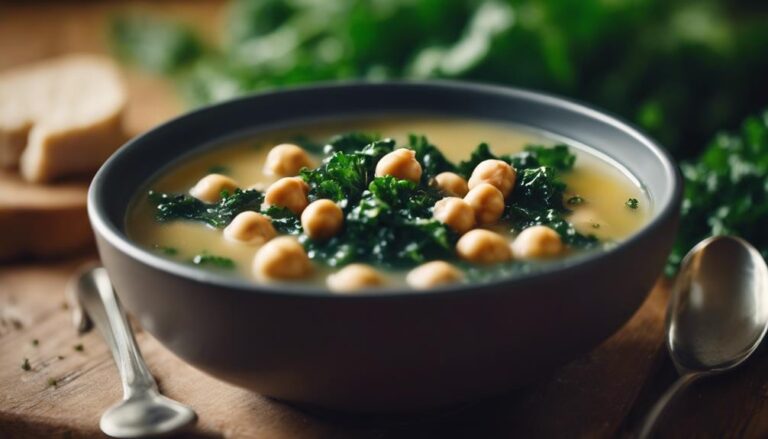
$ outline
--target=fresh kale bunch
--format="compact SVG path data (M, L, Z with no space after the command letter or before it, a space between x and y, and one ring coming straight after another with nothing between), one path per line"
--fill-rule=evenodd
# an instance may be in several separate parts
M737 124L741 118L768 103L768 87L760 87L768 73L768 9L764 1L688 0L647 0L625 1L585 0L354 0L331 2L324 0L233 0L215 44L206 44L200 34L171 21L134 14L117 16L111 28L111 39L119 55L146 68L172 75L186 98L195 105L219 101L266 88L336 79L440 78L465 79L534 88L589 101L637 123L681 157L689 157L720 128Z
M759 116L747 118L739 132L719 134L697 160L683 163L681 167L685 180L684 199L682 209L682 220L676 243L670 258L667 270L668 274L674 274L686 252L702 239L709 236L730 234L742 236L749 241L768 259L768 110Z

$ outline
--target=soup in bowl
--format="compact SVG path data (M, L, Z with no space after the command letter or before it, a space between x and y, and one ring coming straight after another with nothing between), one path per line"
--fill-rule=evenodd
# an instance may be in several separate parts
M526 127L454 117L403 116L382 114L362 119L305 122L295 127L253 134L215 146L164 171L136 196L125 223L128 237L168 258L260 283L297 282L308 287L326 287L334 293L367 294L385 289L426 289L453 284L471 284L541 270L561 260L607 249L637 232L647 220L651 202L638 180L624 167L607 156L574 141Z
M91 188L89 210L102 258L121 300L149 332L179 356L212 375L274 398L343 410L400 412L427 409L499 393L524 383L596 345L623 324L639 306L659 274L674 237L680 200L680 177L667 155L655 143L621 122L577 104L531 92L462 83L431 82L327 85L256 95L199 110L169 122L128 143L98 173Z

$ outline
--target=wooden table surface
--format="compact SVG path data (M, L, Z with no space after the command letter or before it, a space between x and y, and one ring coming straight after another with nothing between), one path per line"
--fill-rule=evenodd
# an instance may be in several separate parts
M193 435L205 437L314 438L529 437L610 437L631 435L650 406L677 375L663 348L664 311L668 294L668 283L661 280L637 314L617 333L593 351L532 386L489 400L476 402L448 411L413 417L365 417L325 413L308 413L217 381L179 360L139 327L137 339L164 393L194 407L200 416ZM65 308L64 289L72 273L82 264L96 259L93 253L64 260L41 262L28 261L0 266L0 437L99 437L98 420L103 410L120 399L121 389L112 357L96 332L79 337L71 323L71 310ZM762 351L736 372L703 381L686 391L669 409L659 429L662 437L768 437L768 356ZM106 52L104 40L105 16L127 6L117 2L85 2L25 3L0 4L0 70L29 61L71 51ZM126 71L131 100L126 122L130 131L137 134L183 109L164 80ZM146 2L139 4L213 29L222 9L218 1L178 1ZM28 359L31 370L22 370L23 359Z

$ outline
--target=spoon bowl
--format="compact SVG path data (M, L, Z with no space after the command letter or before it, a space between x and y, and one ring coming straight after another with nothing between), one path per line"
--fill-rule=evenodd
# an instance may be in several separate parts
M702 241L686 255L673 288L667 315L667 347L673 362L681 376L659 400L647 416L638 437L646 438L651 435L664 409L682 389L702 377L727 371L741 364L757 349L764 337L768 324L768 268L760 253L744 240L730 236L717 236Z
M768 317L766 301L768 297L768 270L760 254L751 245L736 237L724 236L707 239L695 247L687 256L675 285L669 308L668 321L668 349L676 367L681 374L688 372L713 373L724 371L736 366L745 360L756 349L766 332Z
M100 420L100 429L109 436L122 438L160 435L178 430L195 420L195 414L188 407L168 398L158 394L150 395L146 394L139 397L130 398L114 405L104 412Z

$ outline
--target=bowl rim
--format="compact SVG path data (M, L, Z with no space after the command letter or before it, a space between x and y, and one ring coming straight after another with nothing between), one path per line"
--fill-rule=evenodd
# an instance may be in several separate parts
M158 125L128 141L109 157L96 173L89 187L87 201L88 216L94 232L118 250L138 262L169 274L204 284L211 287L283 297L307 297L340 300L370 300L409 297L424 297L476 293L482 290L498 290L498 286L516 287L561 273L570 273L598 263L620 251L645 239L670 219L678 214L682 197L683 180L679 169L669 153L656 142L629 123L611 113L577 101L542 92L513 87L468 81L446 80L397 80L376 82L354 80L350 81L328 81L263 91L208 105L184 113ZM105 183L112 169L119 166L121 158L133 145L142 143L157 130L170 128L207 113L217 112L219 108L265 97L317 90L332 92L336 89L387 87L440 87L446 90L475 93L493 93L520 100L536 102L561 108L612 126L641 144L651 152L663 166L665 180L670 184L670 193L665 203L659 206L645 225L628 238L607 249L564 260L540 270L485 282L453 284L422 290L402 288L379 288L360 294L329 294L328 288L300 283L257 283L239 277L206 270L163 257L133 242L125 233L109 220L104 207L99 202L105 191Z

